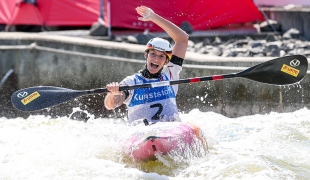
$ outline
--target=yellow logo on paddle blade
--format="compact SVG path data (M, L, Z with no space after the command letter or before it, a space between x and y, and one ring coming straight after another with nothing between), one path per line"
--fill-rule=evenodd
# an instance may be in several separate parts
M300 71L301 70L296 69L285 64L284 63L281 69L282 72L286 73L295 77L297 77Z
M25 105L29 104L31 102L41 96L40 95L37 91L33 93L21 100L21 102Z

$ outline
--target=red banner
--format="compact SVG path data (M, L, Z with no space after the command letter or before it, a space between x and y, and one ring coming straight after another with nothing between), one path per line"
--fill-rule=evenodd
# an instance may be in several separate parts
M110 17L112 28L121 28L138 29L142 30L146 29L153 30L159 30L158 26L151 22L138 21L138 15L135 10L136 6L144 5L153 9L156 13L180 26L182 22L187 21L193 26L194 30L206 30L218 27L261 20L264 18L252 0L176 0L124 0L108 0L104 0L104 19L107 24ZM53 26L89 26L98 21L100 10L100 0L37 0L37 5L27 3L19 0L17 4L15 0L1 0L0 7L0 24L27 24Z
M1 0L0 5L0 24L16 24L41 25L45 24L47 26L88 26L98 21L99 16L100 0L36 0L37 6L36 5L24 2L21 0L16 1L14 0Z
M157 0L156 2L153 0L141 0L137 1L133 0L111 0L111 21L112 27L116 27L134 29L142 29L159 30L159 27L150 22L139 21L138 16L135 11L135 7L142 5L150 7L158 14L179 26L183 21L187 21L192 25L195 30L207 30L212 28L248 22L251 22L264 19L262 15L252 0L190 0L186 1L174 0Z

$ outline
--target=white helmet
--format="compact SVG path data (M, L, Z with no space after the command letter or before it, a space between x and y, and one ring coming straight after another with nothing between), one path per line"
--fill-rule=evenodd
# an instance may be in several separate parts
M171 44L167 40L160 38L157 37L152 39L147 43L146 47L146 51L152 49L153 49L163 52L167 55L168 59L170 60L172 56L172 48Z

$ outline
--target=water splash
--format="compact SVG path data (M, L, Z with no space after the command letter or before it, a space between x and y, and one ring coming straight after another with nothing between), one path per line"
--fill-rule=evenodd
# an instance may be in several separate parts
M141 163L133 162L122 155L120 142L140 127L129 127L122 119L106 118L90 119L86 122L73 120L67 117L54 118L43 116L31 116L26 119L18 118L12 119L0 118L0 177L4 179L158 179L162 180L173 179L279 179L307 180L310 176L310 156L308 152L310 148L310 123L309 116L310 110L305 108L291 113L271 113L263 115L255 115L236 118L229 118L213 112L201 112L196 109L180 115L182 120L194 123L202 129L208 143L208 153L199 155L194 153L187 158L173 154L166 156L162 156L163 159ZM194 152L190 148L188 152Z

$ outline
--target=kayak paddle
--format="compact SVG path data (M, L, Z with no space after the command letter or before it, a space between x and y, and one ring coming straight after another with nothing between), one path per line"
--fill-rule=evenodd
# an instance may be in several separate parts
M277 85L285 85L297 83L303 79L307 72L308 66L308 62L306 57L302 55L294 55L290 56L282 57L267 61L237 73L199 77L169 81L165 81L150 83L127 86L121 86L119 91L141 88L146 88L173 85L187 83L193 83L205 81L216 80L239 77L248 79L268 84ZM37 86L19 90L13 93L11 97L11 101L16 108L22 111L33 111L42 109L66 102L75 98L86 95L109 92L106 88L101 88L89 90L74 90L65 88L49 86Z

